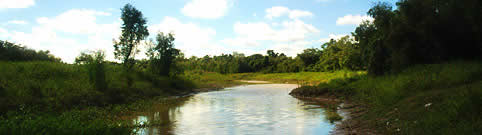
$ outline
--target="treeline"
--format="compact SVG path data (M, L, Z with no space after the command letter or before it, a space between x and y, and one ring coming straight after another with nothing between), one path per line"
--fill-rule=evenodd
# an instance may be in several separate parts
M258 54L254 54L246 57L243 53L224 54L217 56L206 56L199 58L194 56L187 59L179 59L178 62L185 70L200 70L223 73L241 73L252 72L275 73L298 72L306 71L311 72L318 72L340 70L344 69L351 70L360 70L364 69L363 65L361 61L360 52L358 45L351 37L347 36L337 40L332 40L322 45L321 49L317 48L312 48L306 49L295 57L289 57L282 53L277 53L271 49L267 51L266 55Z
M424 64L439 63L452 60L481 60L482 56L482 24L482 2L478 0L402 0L396 3L398 8L394 11L388 3L379 3L369 10L368 14L375 19L373 22L365 22L358 27L352 34L358 42L364 64L368 69L368 73L374 75L380 75L388 73L395 73L415 64Z
M44 51L40 50L41 51L36 51L32 49L27 48L23 46L6 41L4 41L0 40L0 61L42 61L61 62L60 58L58 58L54 56L48 51Z
M0 116L8 111L12 108L17 108L21 105L25 105L30 107L35 106L43 108L69 109L73 107L98 106L102 106L112 104L121 104L140 99L159 96L179 95L189 93L195 87L193 83L186 78L182 78L177 75L181 73L176 66L175 60L181 55L179 50L174 47L174 36L171 34L158 33L156 39L148 42L149 48L147 55L150 58L146 60L136 60L134 56L139 53L138 49L140 42L145 40L149 34L146 25L146 20L141 12L128 3L121 10L122 30L122 34L119 38L114 40L115 57L123 63L112 62L105 60L105 53L113 53L100 50L96 51L84 51L76 58L74 64L63 63L59 58L55 57L47 51L37 51L12 43L5 41L0 41Z
M245 56L244 54L235 52L232 54L223 54L219 56L207 56L200 58L194 56L188 59L181 59L177 62L186 70L201 70L213 72L226 73L234 73L257 72L275 73L278 72L297 72L301 70L297 60L290 57L288 57L284 54L275 53L273 50L268 50L268 55L256 54L249 56Z
M418 64L430 64L456 60L482 60L482 20L482 2L477 0L402 0L396 3L398 8L394 10L390 4L381 2L377 4L368 11L368 15L374 18L373 22L365 21L357 27L351 36L344 37L338 40L332 40L324 44L319 48L308 48L293 58L269 50L267 55L255 54L247 57L237 53L210 57L206 56L201 58L194 57L181 61L188 70L204 70L225 73L260 72L268 73L310 71L316 72L346 69L353 70L367 70L370 75L381 75L389 73L397 73L408 67Z

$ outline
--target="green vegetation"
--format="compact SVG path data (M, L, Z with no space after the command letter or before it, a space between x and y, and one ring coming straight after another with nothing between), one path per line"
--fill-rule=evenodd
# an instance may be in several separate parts
M137 48L140 43L140 41L145 39L149 35L146 24L147 20L143 16L142 12L141 12L131 5L127 3L121 10L122 13L121 18L123 22L121 27L122 31L122 35L119 37L119 41L114 40L114 46L115 50L114 53L117 58L122 61L127 71L131 70L135 63L135 56L138 52ZM130 87L130 83L128 82L128 83Z
M60 58L57 58L52 55L51 55L49 51L36 51L32 49L27 48L20 45L17 45L13 43L5 41L0 41L0 61L43 61L60 62Z
M163 76L177 76L175 75L181 72L177 70L181 68L176 67L175 61L176 57L180 56L180 50L174 48L174 40L175 40L174 36L170 33L166 35L162 33L158 33L155 45L150 47L147 53L148 56L150 57L151 67L150 67L153 72L154 73Z
M332 123L336 122L334 121L339 121L343 119L343 117L339 115L336 111L336 108L334 111L330 110L325 110L323 114L325 115L326 119Z
M198 70L194 70L196 71L185 71L181 78L184 78L193 82L197 88L217 88L215 89L222 88L231 86L235 85L240 84L242 83L240 82L235 81L238 79L231 77L233 76L218 73L214 72L209 72Z
M334 79L325 83L321 83L317 86L308 86L299 88L292 91L291 95L306 97L329 96L334 95L360 103L367 107L367 113L361 119L386 134L480 134L482 126L482 118L480 106L482 102L482 63L478 62L458 61L440 64L430 64L418 65L407 69L398 74L388 75L376 77L370 77L366 75Z
M181 94L190 91L194 86L189 82L182 79L178 79L155 76L145 72L139 71L135 71L130 74L133 79L133 85L129 88L125 83L125 77L121 77L125 74L122 70L122 67L117 65L107 65L104 67L105 74L100 74L101 70L97 70L97 65L69 65L60 63L40 62L0 62L0 85L2 96L0 99L5 102L0 103L0 106L5 109L11 107L16 108L22 105L33 105L40 106L47 109L68 109L77 105L88 106L95 105L102 106L108 104L112 104L125 103L144 98L176 94Z
M164 76L178 70L162 70L160 74L157 69L161 69L169 63L155 63L158 59L157 53L144 63L134 60L134 56L137 52L136 47L147 35L146 20L142 17L142 13L128 4L122 9L123 33L118 42L114 40L115 56L124 61L123 65L105 61L104 51L90 51L82 52L76 59L74 64L61 63L59 59L51 55L46 51L36 51L5 41L0 41L0 80L0 134L130 134L136 126L116 118L120 113L119 109L112 110L111 106L118 106L122 107L147 99L177 95L185 95L191 93L195 86L191 81L175 76ZM176 50L172 43L173 39L172 34L167 42L157 40L161 47L158 46L152 50L158 51L161 60L175 62L174 57L165 57L163 43L169 44L168 51ZM145 66L141 64L148 64L151 66ZM169 56L178 55L173 53ZM108 112L116 112L111 114Z
M296 83L302 85L289 94L298 97L310 97L327 96L356 102L367 109L366 114L358 118L385 134L482 134L482 109L482 44L482 2L475 0L400 0L395 11L388 3L377 3L367 14L374 18L373 22L366 21L356 28L352 34L337 40L332 40L316 48L306 49L295 57L291 57L268 50L266 55L258 54L247 56L241 53L225 54L218 56L211 56L186 58L178 49L174 48L174 35L159 33L155 41L149 42L148 59L136 60L135 57L142 42L149 35L146 24L147 20L139 10L128 4L122 8L122 34L118 40L114 40L115 56L122 64L105 61L104 52L100 51L83 52L75 61L75 65L63 63L47 51L36 51L5 41L0 41L0 134L130 134L136 125L128 124L109 112L120 114L132 105L149 98L191 94L195 88L219 88L240 84L237 80L264 80L282 83ZM328 120L333 121L342 118L333 111L327 111Z
M455 0L400 0L397 4L398 8L394 11L389 3L379 3L369 10L367 13L375 19L373 22L366 22L360 25L352 34L359 43L360 49L369 74L374 75L380 75L388 73L397 73L408 67L418 64L440 63L446 61L463 59L470 60L481 60L482 56L482 48L480 36L482 35L481 27L482 19L480 12L482 8L482 2L475 0L467 0L463 1Z
M328 82L334 79L349 77L367 74L365 72L361 71L360 71L338 70L340 71L326 72L310 72L288 73L273 73L269 74L257 73L249 73L231 74L232 78L236 79L237 80L261 80L270 81L278 83L290 83L306 85L312 85L317 84L321 82Z
M481 30L482 18L481 14L482 2L475 0L458 1L454 0L400 0L397 4L398 8L393 10L389 3L378 3L368 11L369 15L374 18L373 22L365 21L352 34L356 42L351 41L347 36L337 41L333 40L322 46L322 50L313 49L304 51L304 63L313 65L311 69L317 71L326 71L343 69L366 70L368 75L358 75L339 78L313 86L306 86L295 89L289 94L298 97L334 96L343 99L351 100L364 106L367 112L359 120L376 128L384 134L482 134L482 120L480 107L482 102L482 64L480 60L482 59Z
M13 112L8 114L3 117L0 117L0 134L26 134L24 135L33 134L100 134L131 134L133 129L130 125L129 121L111 120L113 119L111 113L105 110L92 108L81 110L72 110L67 112L61 113L52 112L39 114L37 113L25 111ZM32 112L37 110L28 110Z

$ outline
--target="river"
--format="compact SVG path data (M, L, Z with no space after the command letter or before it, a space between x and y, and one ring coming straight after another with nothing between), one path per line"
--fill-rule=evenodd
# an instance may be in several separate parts
M134 130L138 134L146 135L155 134L206 135L269 135L273 134L280 135L298 135L313 134L320 135L329 134L334 128L334 124L326 120L324 113L325 109L301 100L291 97L288 93L298 85L290 84L256 84L254 85L246 85L227 88L221 91L208 92L182 98L168 107L164 105L154 106L148 111L140 113L133 117L133 122L140 123L160 123L153 126L149 126Z

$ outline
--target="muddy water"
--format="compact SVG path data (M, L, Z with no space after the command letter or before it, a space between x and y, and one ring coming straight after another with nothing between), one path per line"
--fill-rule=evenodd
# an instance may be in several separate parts
M151 123L151 126L147 126L143 128L136 129L137 134L170 134L193 135L221 135L225 134L232 135L240 134L245 135L249 134L256 135L269 135L273 134L280 135L288 135L295 134L299 135L312 134L321 135L330 133L333 129L334 125L325 119L324 112L325 110L315 105L310 105L288 95L291 90L297 87L297 85L287 84L256 84L227 88L223 91L219 91L203 93L192 96L179 99L179 101L166 107L165 105L155 106L151 110L134 117L132 122L141 123Z

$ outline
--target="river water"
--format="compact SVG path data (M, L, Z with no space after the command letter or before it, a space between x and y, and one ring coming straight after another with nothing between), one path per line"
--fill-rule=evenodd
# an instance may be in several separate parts
M305 102L292 97L288 93L298 85L290 84L257 84L255 85L247 85L228 88L222 91L209 92L197 94L193 96L183 98L168 107L159 106L138 115L133 118L133 122L140 123L160 123L153 126L149 126L144 128L136 129L137 134L157 134L202 135L287 135L299 135L312 134L321 135L328 134L334 129L334 125L327 120L323 114L325 110L316 105L309 104Z

